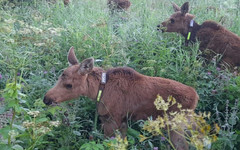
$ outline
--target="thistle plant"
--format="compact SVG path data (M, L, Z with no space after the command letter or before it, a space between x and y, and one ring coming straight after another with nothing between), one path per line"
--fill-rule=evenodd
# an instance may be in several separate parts
M216 145L216 146L220 147L224 149L234 149L234 142L238 142L236 141L237 135L234 133L239 132L233 127L237 126L238 122L239 119L237 115L239 111L239 101L240 100L236 99L234 104L231 108L229 105L229 100L226 101L226 103L225 112L223 113L219 112L219 111L216 105L215 108L216 106L215 111L216 111L215 116L218 123L221 129L221 130L219 133L219 140Z
M214 129L207 123L205 119L210 117L210 113L202 113L196 114L193 110L185 109L181 109L182 105L178 103L177 103L175 98L171 96L170 95L166 101L162 98L162 97L158 95L154 103L158 111L163 111L163 115L158 117L154 120L150 119L148 121L147 120L142 128L153 135L149 137L146 137L142 135L140 137L140 141L142 141L152 137L153 136L157 136L159 135L167 141L173 149L176 149L171 141L170 135L170 131L173 131L179 134L185 138L190 145L194 146L197 150L201 150L204 148L210 149L211 147L211 143L216 141L217 140L217 136L216 135L219 131L220 129L216 123ZM176 105L177 107L180 111L168 111L171 106ZM167 134L164 133L165 129L167 129Z

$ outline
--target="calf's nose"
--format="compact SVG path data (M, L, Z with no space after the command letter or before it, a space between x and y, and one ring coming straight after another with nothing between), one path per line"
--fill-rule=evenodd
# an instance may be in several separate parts
M159 31L161 27L161 25L157 25L157 30Z
M52 99L49 98L45 96L43 100L43 102L47 105L51 105L52 103Z
M157 25L157 31L161 31L162 33L165 32L166 28L164 25L164 23Z

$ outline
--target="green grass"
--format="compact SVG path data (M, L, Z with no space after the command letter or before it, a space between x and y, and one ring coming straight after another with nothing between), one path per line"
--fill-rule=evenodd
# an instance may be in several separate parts
M0 10L0 73L2 77L0 80L0 96L2 98L7 82L12 82L17 72L18 81L22 84L21 92L27 95L22 100L27 102L20 105L26 109L49 110L43 105L38 107L33 104L40 103L44 96L45 92L53 86L64 68L68 67L67 58L67 52L70 47L74 46L77 57L80 61L86 58L91 57L104 60L103 62L95 64L104 68L123 66L129 66L141 73L152 76L159 76L176 80L185 84L195 87L201 97L196 111L210 111L213 115L209 123L217 123L216 112L216 107L223 115L219 118L224 121L226 115L232 115L239 116L239 113L235 114L230 111L225 115L226 100L229 100L229 105L232 109L236 99L239 99L239 89L240 85L237 84L238 78L234 74L224 70L219 71L214 62L206 63L200 54L197 43L189 47L185 47L183 37L174 33L161 33L156 30L156 26L169 17L173 12L172 7L170 2L166 0L132 0L132 5L129 11L118 16L113 16L109 15L105 0L74 0L69 6L65 7L61 0L51 4L44 0L38 1L23 0L23 1L9 3L9 1L2 0ZM86 98L79 98L79 100L67 102L61 105L61 110L51 117L55 119L68 120L62 126L55 129L51 134L47 135L42 138L42 143L35 146L40 149L79 149L81 145L87 142L89 138L93 136L94 140L98 142L103 140L102 131L98 125L99 132L92 131L95 110L95 106L93 102ZM240 22L239 15L240 5L238 0L217 1L211 0L198 1L190 0L190 12L196 16L195 20L200 23L206 20L214 20L220 23L234 33L240 35ZM232 128L234 134L229 137L220 135L220 140L216 142L215 147L236 148L240 142L239 135L240 129L239 125L234 124ZM160 145L156 139L143 143L137 142L136 138L131 138L134 142L130 147L140 149ZM20 125L25 115L20 113L18 118L16 124ZM132 123L128 125L139 131L139 127ZM174 1L179 5L183 4L185 0ZM26 142L20 146L27 148ZM206 10L210 6L215 9ZM233 143L226 142L231 139Z

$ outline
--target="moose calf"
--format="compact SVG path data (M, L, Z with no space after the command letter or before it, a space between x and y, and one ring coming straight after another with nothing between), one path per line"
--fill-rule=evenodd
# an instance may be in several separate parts
M117 11L126 10L130 7L131 3L129 0L108 0L108 6L111 11Z
M79 64L72 47L69 51L68 56L69 67L65 69L59 78L56 85L46 93L43 102L48 105L54 103L58 103L76 98L80 96L85 96L98 101L97 106L97 110L104 129L104 134L107 136L113 136L115 130L119 129L123 136L126 134L127 126L127 119L135 120L146 119L151 116L155 119L158 115L162 115L163 112L156 109L154 101L159 93L166 101L168 96L172 96L181 104L183 109L195 109L199 98L197 93L193 88L173 80L157 77L152 77L143 75L128 67L121 67L104 70L98 67L94 67L94 58L89 58L84 60ZM175 146L180 150L185 150L189 148L184 138L178 134L172 131L171 134L171 139ZM175 104L168 109L171 111L180 111ZM102 77L102 73L106 73L106 77L103 78L106 82L103 82Z
M222 56L222 60L228 64L233 67L236 66L240 66L240 37L226 29L222 26L213 21L206 21L202 23L202 25L197 24L193 19L194 15L188 13L189 9L189 3L187 2L180 7L173 3L173 6L175 13L171 15L169 19L161 23L161 25L158 25L158 30L160 29L164 32L175 32L179 33L185 37L185 43L191 42L195 42L197 38L200 42L200 50L204 50L207 49L211 50L215 54L221 54Z
M70 2L70 0L64 0L64 5L68 5Z

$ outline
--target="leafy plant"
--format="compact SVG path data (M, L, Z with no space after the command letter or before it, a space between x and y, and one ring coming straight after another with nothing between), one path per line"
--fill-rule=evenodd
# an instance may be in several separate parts
M104 146L102 144L98 144L94 141L91 141L91 142L83 144L80 148L79 150L104 150Z
M121 136L119 133L116 133L116 137L113 137L108 140L106 140L105 139L104 144L109 150L113 150L117 149L122 150L127 150L128 146L128 142L127 137L123 138Z

